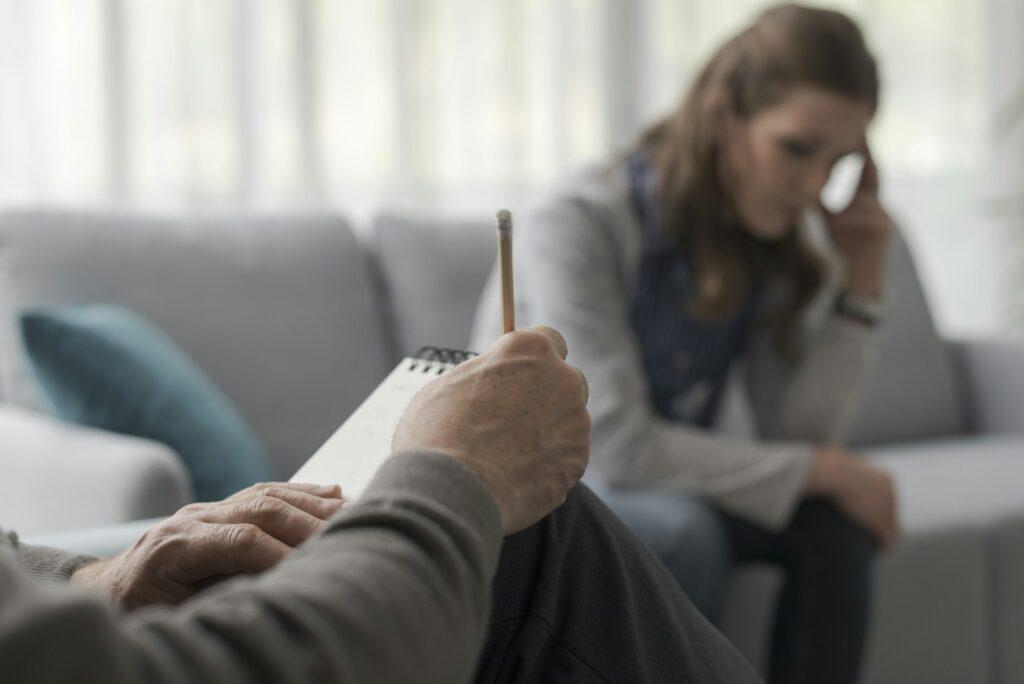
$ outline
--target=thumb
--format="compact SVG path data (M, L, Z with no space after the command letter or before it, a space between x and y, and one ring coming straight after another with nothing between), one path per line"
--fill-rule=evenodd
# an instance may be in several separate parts
M567 356L568 351L567 344L563 336L556 330L548 326L540 325L535 325L507 333L497 339L491 348L497 347L500 344L507 344L511 340L537 336L545 338L552 348L555 353L564 361Z
M548 338L557 353L563 361L567 357L568 351L566 340L560 332L553 328L542 325L534 326L527 329L541 334Z

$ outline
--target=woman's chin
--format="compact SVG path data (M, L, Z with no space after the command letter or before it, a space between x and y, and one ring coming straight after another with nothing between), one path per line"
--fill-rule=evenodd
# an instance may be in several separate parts
M774 242L782 240L790 234L793 230L795 225L795 221L787 220L767 220L763 219L746 223L747 231L754 237L760 240L768 242Z

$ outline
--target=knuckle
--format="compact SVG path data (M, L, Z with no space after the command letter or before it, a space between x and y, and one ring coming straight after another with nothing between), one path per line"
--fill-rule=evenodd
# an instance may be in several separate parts
M539 326L534 329L546 339L547 343L546 347L556 352L561 357L568 355L568 345L567 341L562 333L556 329L546 326Z
M535 356L539 356L552 351L550 339L544 333L534 329L524 329L510 336L508 345L511 351L527 355Z
M181 518L171 517L159 523L146 532L146 535L154 539L162 539L176 536L185 532L189 525Z
M588 463L587 455L584 453L575 461L575 467L573 472L575 481L579 481L585 473Z
M553 508L564 495L566 490L565 483L559 478L552 478L549 482L546 500L548 504L549 508Z
M578 395L582 404L584 389L588 384L583 373L577 368L568 364L562 363L560 371L561 381L566 387L570 391Z
M317 510L325 517L326 517L332 514L342 506L342 498L318 498L316 502Z
M266 520L284 514L286 505L282 500L265 494L262 494L248 502L247 507L248 516L258 520Z
M226 527L225 534L226 542L229 547L248 547L256 544L260 536L260 529L254 525L247 523L237 523Z
M145 548L148 556L152 557L175 551L188 543L189 536L188 531L191 526L180 521L169 519L149 529L136 543L136 548Z
M577 453L577 457L573 460L573 472L572 470L574 484L582 478L586 470L587 464L586 453Z
M230 498L241 498L257 494L269 487L271 483L261 482L257 482L233 494Z
M268 483L260 493L265 496L281 497L286 496L292 493L303 491L299 488L282 483Z
M193 517L204 513L208 508L209 504L203 503L191 503L181 508L178 512L181 515L185 517Z
M559 491L563 493L572 487L578 480L578 464L575 459L571 459L566 462L561 471Z

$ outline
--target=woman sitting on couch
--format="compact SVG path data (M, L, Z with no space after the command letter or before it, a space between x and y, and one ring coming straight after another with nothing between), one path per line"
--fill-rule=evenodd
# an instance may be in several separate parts
M553 325L563 331L591 387L593 462L587 478L611 507L654 549L697 605L714 620L731 562L768 562L782 567L786 576L778 606L771 658L771 682L856 682L867 627L871 562L874 549L896 539L895 495L890 477L840 446L875 351L881 315L884 263L893 224L879 202L877 173L865 136L879 99L876 66L855 23L840 13L789 5L765 11L754 24L724 44L704 66L677 110L648 130L628 153L572 178L540 204L522 223L516 242L519 319ZM753 442L713 434L730 374L742 364L760 438ZM864 159L864 169L852 203L837 214L823 210L818 199L836 161L855 152ZM492 277L477 319L473 347L485 347L500 330L494 312L496 278ZM829 280L823 250L810 239L814 223L842 267L841 284Z

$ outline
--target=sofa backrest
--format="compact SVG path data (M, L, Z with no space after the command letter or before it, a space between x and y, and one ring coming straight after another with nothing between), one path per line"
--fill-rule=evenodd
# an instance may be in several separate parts
M468 343L479 298L496 256L495 226L482 221L447 221L439 219L416 219L383 213L376 221L374 247L399 355L413 354L422 345L464 349Z
M23 360L15 323L17 312L30 306L104 302L129 306L154 322L185 348L233 400L267 446L280 477L288 477L379 382L397 358L425 345L464 348L468 342L478 299L495 257L494 227L487 222L427 220L381 215L369 246L376 256L372 261L347 224L333 215L160 217L125 214L39 211L0 213L0 400L38 408L35 384ZM965 412L948 347L937 334L907 245L897 236L888 268L893 306L876 371L868 381L863 406L853 428L851 442L861 445L952 434L964 430Z
M849 442L857 446L886 443L956 434L967 429L967 417L963 391L958 379L951 347L938 334L909 247L898 231L894 236L888 263L887 281L890 309L883 332L878 363L867 383L860 408L850 431Z
M370 277L366 256L346 222L332 215L263 216L157 217L130 214L39 211L0 213L0 392L4 401L30 407L40 405L35 385L24 361L16 326L16 314L25 307L103 302L127 306L150 319L178 342L231 398L266 445L280 477L288 478L368 393L388 370L390 345L383 332L379 298Z

